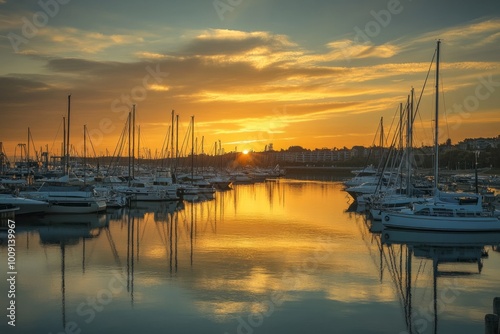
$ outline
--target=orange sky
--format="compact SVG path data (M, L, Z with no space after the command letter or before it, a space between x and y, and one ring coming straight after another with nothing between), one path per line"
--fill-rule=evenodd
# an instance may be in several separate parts
M332 17L323 19L323 24L334 24L331 31L311 30L307 23L321 24L306 14L297 27L286 19L301 12L286 12L276 18L276 27L269 21L251 25L250 14L270 4L256 4L237 8L221 16L215 9L205 17L195 13L188 23L173 17L170 24L152 18L148 24L138 20L135 27L125 28L118 23L134 13L125 9L119 9L115 26L97 15L95 28L83 23L84 14L98 9L98 5L89 5L89 9L80 8L82 15L69 10L80 5L69 4L25 43L12 44L12 36L22 34L22 18L38 10L34 8L21 9L9 1L0 4L13 15L0 26L4 36L1 52L4 61L0 68L0 139L8 156L20 156L19 143L27 143L27 128L30 127L36 150L47 145L51 154L60 154L63 130L62 119L66 114L68 93L72 96L71 121L71 141L79 155L83 152L83 125L87 125L92 144L97 155L114 152L133 103L137 110L136 124L141 128L141 155L161 150L170 125L171 109L180 117L179 142L184 142L191 116L195 115L195 133L200 151L203 137L205 153L214 153L214 143L220 140L225 151L252 149L260 152L269 142L278 150L297 144L306 148L371 146L380 120L383 116L389 143L393 134L389 132L400 102L404 104L412 86L419 97L434 52L436 39L442 38L440 123L443 143L449 136L454 143L469 137L495 137L499 135L500 75L499 57L500 17L489 7L471 10L460 9L464 17L460 22L454 21L453 13L445 13L442 22L429 21L427 26L415 30L416 22L406 3L395 9L389 23L375 20L386 11L387 2L363 3L358 14L346 14L346 4L321 2L324 7L310 8L313 14L331 9ZM431 144L434 107L434 72L431 72L415 123L415 145ZM430 2L424 1L413 9L424 12L429 11ZM152 8L136 15L153 14ZM369 28L377 25L380 30L370 33ZM365 35L357 33L364 27Z

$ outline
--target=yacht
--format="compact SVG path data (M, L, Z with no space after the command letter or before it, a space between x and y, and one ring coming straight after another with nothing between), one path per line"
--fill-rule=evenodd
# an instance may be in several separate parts
M19 208L16 212L16 216L22 215L37 214L41 214L47 212L49 208L49 202L19 197L8 194L0 194L0 205L7 205L9 204Z
M442 231L500 231L500 219L494 215L492 211L488 211L483 208L482 201L482 196L478 194L456 193L446 193L436 190L436 193L432 199L425 203L414 204L412 209L404 209L399 212L391 211L382 211L382 222L385 227L423 230Z
M94 213L104 211L106 210L106 202L104 198L98 197L94 191L88 187L52 185L44 183L37 191L26 191L20 192L20 196L27 198L45 202L49 204L46 213L62 213L71 214Z

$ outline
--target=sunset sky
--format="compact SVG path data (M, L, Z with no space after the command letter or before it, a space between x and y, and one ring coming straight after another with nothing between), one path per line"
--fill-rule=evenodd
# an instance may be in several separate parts
M8 156L19 155L18 143L27 143L27 130L29 126L36 148L47 145L52 155L60 153L63 133L62 120L67 110L67 96L71 94L71 140L77 152L82 153L83 127L86 123L96 154L113 153L133 103L137 107L136 123L141 129L141 146L154 152L161 149L170 125L172 109L178 114L181 123L179 130L180 142L184 140L191 116L195 116L195 132L199 145L204 137L206 153L213 153L215 142L220 140L226 151L250 149L261 151L269 142L278 150L297 145L312 149L372 144L381 116L388 132L400 102L405 102L412 86L419 97L433 56L437 38L442 40L440 114L442 143L449 137L455 143L469 137L495 137L500 135L500 6L499 0L469 1L394 0L375 1L319 0L257 0L115 1L42 0L38 1L0 0L0 139ZM435 81L431 72L415 123L415 145L431 144Z

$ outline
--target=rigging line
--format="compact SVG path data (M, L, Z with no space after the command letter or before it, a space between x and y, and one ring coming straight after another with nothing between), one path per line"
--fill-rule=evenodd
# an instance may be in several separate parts
M432 69L432 66L436 57L437 53L437 49L436 49L431 60L423 86L419 97L417 101L417 104L415 110L415 115L412 115L411 119L411 123L414 124L414 120L417 114L419 115L420 122L423 128L423 123L422 116L419 112L419 108L427 82Z
M447 130L448 138L450 138L449 126L447 116L447 110L445 100L444 86L443 82L442 73L440 76L441 81L442 93L442 98L444 110L445 121Z
M107 169L107 174L109 175L110 170L111 170L114 163L115 158L115 154L117 155L116 158L116 163L118 166L118 158L124 146L123 142L128 128L128 124L129 120L128 118L127 120L120 136L117 146L116 146L111 159L109 165ZM117 168L116 166L115 170L115 172Z
M397 160L396 158L392 158L393 155L397 153L398 155L398 152L395 153L395 146L398 139L398 135L400 122L399 122L394 126L396 126L389 149L384 165L382 169L382 173L388 168L390 164L393 169L395 162L396 164ZM395 111L389 132L390 133L394 124L396 118L396 114L397 114L399 110L399 106ZM376 192L378 192L382 185L383 177L380 177L377 185ZM393 173L391 173L390 177L388 182L390 183L392 181L392 177Z
M50 149L51 153L53 150L53 148L55 144L56 138L58 137L60 129L61 129L61 125L65 122L62 120L60 124L59 122L59 126L54 138L52 145Z
M31 145L32 143L35 154L37 163L39 161L39 157L38 152L35 145L33 138L33 135L32 135L30 130L30 136L29 136L31 140Z
M183 154L183 156L187 156L188 143L188 139L192 136L190 136L192 130L191 129L192 127L191 122L190 122L184 138L183 143L181 147L181 153L184 153L184 150L186 150L186 154Z
M392 119L391 125L390 125L388 133L387 131L387 136L388 137L384 138L385 142L385 145L387 145L388 139L391 133L392 129L393 128L396 117L399 112L399 104L396 108L396 110ZM395 126L399 127L399 123ZM397 129L395 129L395 130L397 134Z
M170 135L171 128L170 124L166 133L165 132L165 137L162 144L161 153L160 158L163 159L167 157L163 154L166 152L168 152Z
M90 134L87 128L86 130L88 139L90 143L94 156L94 158L98 158L97 157L93 144Z

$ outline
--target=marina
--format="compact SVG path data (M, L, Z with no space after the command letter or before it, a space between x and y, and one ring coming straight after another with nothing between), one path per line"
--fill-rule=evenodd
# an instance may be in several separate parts
M304 333L314 328L315 332L367 333L476 333L484 331L484 316L491 312L491 302L496 293L500 271L500 233L465 233L388 230L381 228L345 193L342 181L296 179L287 177L249 184L233 185L233 190L217 191L212 199L189 201L134 202L123 208L110 208L101 213L73 215L63 214L16 218L17 295L17 329L26 332L58 333L70 328L95 333L137 332L147 328L151 331L221 333ZM0 250L5 262L6 236L2 233ZM1 280L0 289L6 292L8 282ZM6 330L8 325L3 321L0 330Z
M500 7L497 0L476 2L426 1L233 1L73 1L55 0L23 1L1 0L3 38L0 83L0 283L1 333L96 334L156 333L251 334L345 333L350 334L500 334L500 57Z

